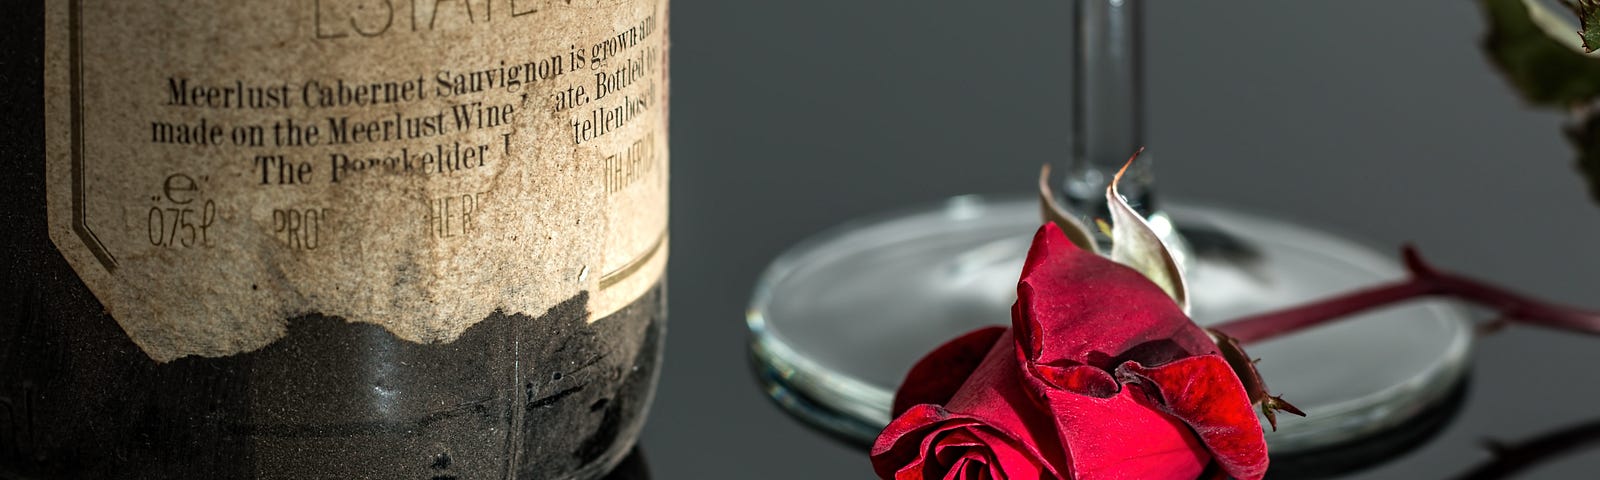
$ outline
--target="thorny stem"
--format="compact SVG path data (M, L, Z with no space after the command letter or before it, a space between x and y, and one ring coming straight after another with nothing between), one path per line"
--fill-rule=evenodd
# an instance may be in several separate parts
M1475 279L1448 272L1439 271L1426 263L1411 245L1402 248L1404 263L1411 276L1406 280L1348 293L1305 305L1233 320L1212 328L1245 344L1255 343L1316 326L1348 315L1410 299L1427 296L1444 296L1473 303L1495 310L1501 315L1500 322L1516 322L1600 335L1600 313L1543 302Z

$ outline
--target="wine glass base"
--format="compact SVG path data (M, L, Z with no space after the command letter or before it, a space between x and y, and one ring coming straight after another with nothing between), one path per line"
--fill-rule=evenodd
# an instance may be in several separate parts
M758 283L746 320L752 333L751 358L768 395L793 415L841 438L867 443L888 423L893 393L912 364L929 350L958 335L986 325L1007 325L1023 257L1040 222L1035 199L962 196L934 205L848 223L803 242L773 261ZM1270 389L1309 413L1305 418L1280 415L1278 429L1266 435L1275 455L1311 450L1390 430L1438 405L1462 379L1473 333L1461 310L1438 301L1420 301L1376 311L1249 347ZM1387 256L1333 235L1280 221L1217 208L1166 202L1166 211L1190 245L1189 278L1194 319L1201 324L1214 323L1400 278L1405 273Z

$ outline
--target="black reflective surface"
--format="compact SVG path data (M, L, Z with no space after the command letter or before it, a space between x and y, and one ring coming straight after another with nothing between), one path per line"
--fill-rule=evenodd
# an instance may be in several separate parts
M1470 389L1470 379L1463 379L1461 384L1441 403L1418 415L1406 423L1375 434L1319 449L1287 455L1273 455L1269 478L1279 480L1304 480L1342 478L1399 459L1432 441L1457 415Z
M753 282L769 260L801 238L851 218L964 193L1025 193L1043 161L1063 165L1070 153L1070 2L679 1L673 10L673 234L671 316L663 381L643 439L654 478L866 479L873 476L864 450L809 430L766 399L747 363L744 312ZM1414 241L1434 263L1563 302L1600 307L1600 208L1591 203L1561 132L1561 116L1525 107L1477 50L1485 25L1474 2L1465 0L1306 2L1151 2L1146 6L1150 153L1156 161L1161 194L1237 206L1340 232L1386 249ZM1431 426L1358 445L1383 456L1328 452L1310 459L1280 459L1273 478L1395 479L1470 478L1594 479L1600 460L1595 423L1600 414L1600 339L1514 327L1479 342L1457 413L1437 412ZM1491 441L1508 446L1499 458L1483 445Z

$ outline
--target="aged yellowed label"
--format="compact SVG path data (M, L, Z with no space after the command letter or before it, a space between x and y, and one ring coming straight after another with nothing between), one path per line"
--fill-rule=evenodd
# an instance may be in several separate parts
M667 254L667 0L353 0L163 1L53 0L47 3L46 91L48 212L51 238L71 265L137 345L159 362L190 355L221 356L262 348L285 334L286 319L312 312L376 324L411 342L448 342L495 311L538 314L559 302L588 291L592 321L631 303L662 278Z

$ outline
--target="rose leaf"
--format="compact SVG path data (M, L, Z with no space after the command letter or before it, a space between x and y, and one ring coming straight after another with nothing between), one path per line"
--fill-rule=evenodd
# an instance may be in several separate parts
M1270 394L1256 366L1256 360L1249 356L1237 340L1217 330L1207 329L1207 332L1217 344L1220 354L1238 377L1251 403L1259 406L1263 415L1268 421L1272 429L1276 432L1276 411L1283 411L1303 417L1307 416L1304 412L1281 398Z
M1568 6L1577 16L1581 24L1580 36L1586 52L1593 52L1600 47L1600 0L1567 0L1564 4Z
M1491 60L1528 102L1539 105L1566 107L1588 103L1600 97L1600 59L1583 53L1573 26L1542 6L1535 0L1480 0L1489 22L1489 31L1483 46ZM1595 0L1582 0L1589 8L1592 19Z

